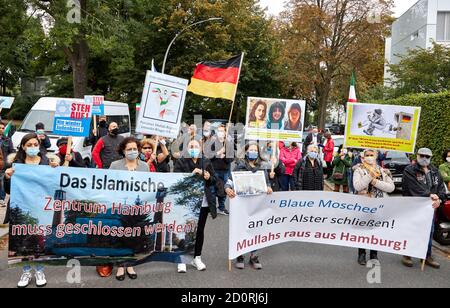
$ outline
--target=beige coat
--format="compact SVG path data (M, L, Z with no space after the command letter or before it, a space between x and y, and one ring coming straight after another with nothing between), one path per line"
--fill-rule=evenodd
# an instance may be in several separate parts
M368 170L363 167L362 163L354 167L353 184L355 189L359 195L363 195L367 196L369 195L368 191L370 183L372 182L372 178L370 175ZM376 166L377 170L381 173L381 180L377 180L376 186L374 187L383 192L383 196L386 197L388 193L392 193L395 189L395 185L393 181L392 176L389 170Z

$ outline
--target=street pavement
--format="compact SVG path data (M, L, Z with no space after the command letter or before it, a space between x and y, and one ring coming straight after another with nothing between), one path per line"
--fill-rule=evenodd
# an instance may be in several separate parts
M123 282L119 282L113 277L99 279L93 267L85 267L81 269L81 284L69 284L66 279L69 269L64 267L50 267L46 269L48 287L69 288L87 287L98 288L142 287L153 288L302 288L315 287L319 288L340 287L370 288L375 287L402 287L409 288L424 287L428 288L443 287L450 287L450 257L440 253L436 253L436 258L442 265L441 269L437 270L427 267L423 273L417 260L414 268L405 268L401 263L401 257L395 255L380 253L381 269L381 284L369 284L366 279L370 269L358 265L356 261L356 249L301 243L289 243L271 247L260 251L259 255L264 268L259 272L248 267L241 271L233 268L232 272L228 272L228 262L227 258L228 246L228 217L220 216L215 220L209 219L206 228L206 239L202 258L209 268L204 272L199 272L189 265L187 274L177 274L175 264L153 263L139 266L135 269L139 275L138 279L134 281L127 279ZM21 268L15 268L0 271L0 288L14 288L21 273Z

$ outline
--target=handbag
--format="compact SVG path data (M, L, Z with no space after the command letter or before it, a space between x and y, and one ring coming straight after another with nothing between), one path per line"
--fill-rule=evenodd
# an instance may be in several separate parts
M344 178L344 174L337 172L336 171L333 175L334 180L343 180Z

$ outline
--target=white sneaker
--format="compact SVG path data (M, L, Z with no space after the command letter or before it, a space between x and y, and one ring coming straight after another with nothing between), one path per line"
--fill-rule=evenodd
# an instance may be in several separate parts
M32 275L31 270L24 270L22 275L17 285L18 288L26 288L32 280Z
M46 278L44 272L42 271L37 270L35 273L36 285L38 287L45 287L47 284Z
M206 270L206 266L202 261L200 256L196 257L195 257L191 263L191 265L195 267L198 271L202 271Z
M186 264L184 264L180 263L179 265L178 263L178 273L186 273L187 271Z

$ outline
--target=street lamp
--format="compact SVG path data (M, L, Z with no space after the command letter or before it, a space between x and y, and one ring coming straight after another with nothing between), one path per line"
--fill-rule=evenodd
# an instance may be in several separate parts
M170 43L167 49L164 59L162 70L162 74L166 73L165 72L165 68L167 59L170 49L174 43L177 38L187 30L191 28L200 24L213 21L218 21L223 19L221 18L209 18L209 19L197 22L190 25L184 28L184 29L177 33L173 40Z

